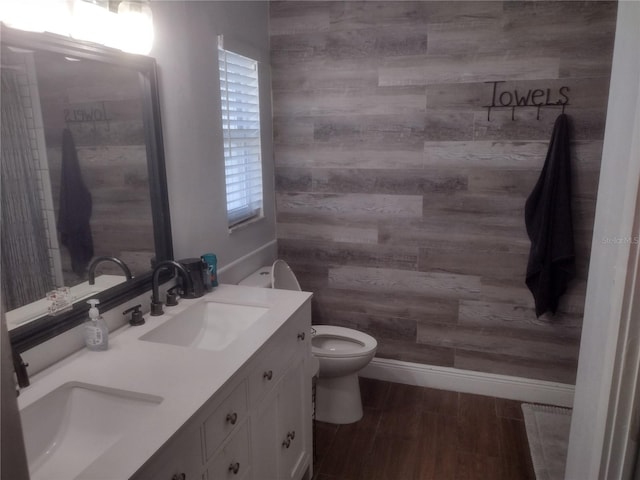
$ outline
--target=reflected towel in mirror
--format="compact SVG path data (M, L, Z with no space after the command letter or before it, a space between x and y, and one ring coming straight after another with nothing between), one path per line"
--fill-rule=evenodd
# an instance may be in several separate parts
M79 160L73 137L69 129L64 129L62 143L62 158L60 192L58 227L61 243L68 248L72 264L72 270L77 274L81 274L86 271L88 265L94 253L90 220L92 212L92 197L82 178Z

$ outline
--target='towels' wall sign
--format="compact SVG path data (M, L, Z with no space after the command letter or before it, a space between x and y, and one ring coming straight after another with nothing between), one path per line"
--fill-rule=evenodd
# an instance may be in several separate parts
M569 105L569 94L570 88L567 86L562 86L555 90L550 88L542 89L529 89L525 91L516 89L510 90L501 87L499 84L506 83L503 81L493 81L484 83L493 84L491 104L483 106L487 109L487 121L490 121L492 108L511 108L512 112L511 119L515 121L515 108L532 107L537 108L537 119L539 119L540 108L547 107L561 107L564 114L565 106Z

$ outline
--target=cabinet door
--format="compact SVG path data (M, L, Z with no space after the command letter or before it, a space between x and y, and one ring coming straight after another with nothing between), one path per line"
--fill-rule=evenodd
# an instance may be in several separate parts
M278 473L278 458L280 454L280 446L278 442L278 389L276 388L262 401L256 409L251 419L252 427L252 449L254 480L276 480L279 478Z
M278 410L279 440L281 448L281 462L279 472L281 479L286 480L300 478L306 466L309 453L309 446L307 442L310 418L305 418L309 413L307 406L310 393L305 391L305 375L304 362L300 358L286 374L281 383L278 394Z

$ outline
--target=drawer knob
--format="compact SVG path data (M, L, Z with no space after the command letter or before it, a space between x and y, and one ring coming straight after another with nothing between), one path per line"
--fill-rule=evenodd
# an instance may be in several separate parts
M178 474L174 474L171 480L186 480L186 475L185 473L182 473Z
M237 413L233 412L235 413L227 414L226 419L226 421L232 425L235 425L237 421L238 417Z
M273 372L272 370L268 370L263 373L263 378L269 380L271 380L273 377Z
M288 432L287 437L288 438L292 440L295 439L295 430Z
M238 474L240 468L240 464L238 462L234 462L229 465L228 471L233 473L234 475Z
M297 336L298 340L304 341L306 337L305 332L301 332L300 334L299 332Z
M284 442L283 440L282 446L288 449L289 448L291 443L291 439L289 438L287 438Z

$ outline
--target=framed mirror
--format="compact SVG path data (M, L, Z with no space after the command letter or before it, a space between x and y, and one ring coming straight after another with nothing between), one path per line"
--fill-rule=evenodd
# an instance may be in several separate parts
M18 351L24 351L81 323L86 315L88 298L99 298L102 311L110 309L151 288L151 262L173 258L155 59L51 34L25 32L2 27L1 39L2 168L1 172L2 218L2 300L12 343ZM114 257L124 262L133 275L130 280L118 263L112 261L94 262L101 257Z

